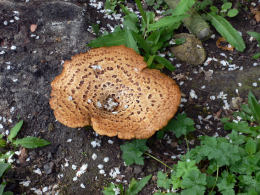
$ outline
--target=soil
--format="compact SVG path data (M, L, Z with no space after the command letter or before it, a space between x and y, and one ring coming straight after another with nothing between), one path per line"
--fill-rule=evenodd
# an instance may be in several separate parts
M56 121L52 111L49 106L49 101L51 88L50 83L61 71L63 61L78 53L85 52L89 49L86 44L96 36L89 31L91 25L100 20L100 26L109 30L108 24L114 27L117 22L107 18L97 9L89 4L94 1L84 0L50 1L32 0L1 0L0 5L0 128L3 133L21 119L25 122L18 137L35 136L51 141L51 145L43 148L23 151L24 159L16 157L13 167L6 175L8 182L7 189L17 194L75 194L102 194L102 188L112 182L127 184L132 177L139 178L151 174L156 177L158 170L165 170L164 166L150 158L145 158L145 166L125 166L121 156L120 145L126 142L115 137L99 136L90 128L71 129ZM216 47L216 39L221 36L215 31L216 38L202 42L209 58L215 58L208 64L193 66L174 59L173 64L179 64L175 72L163 71L176 80L180 86L183 98L179 113L184 112L196 122L196 132L189 138L191 147L196 143L196 137L200 135L212 135L217 136L225 134L223 127L219 120L221 117L228 116L239 108L235 101L246 102L249 89L260 99L260 60L253 60L251 56L260 50L256 41L252 41L246 31L253 31L260 32L260 26L248 9L250 5L244 3L237 17L229 20L236 29L241 32L247 47L244 52L233 51L224 51ZM168 134L163 140L157 140L154 136L148 140L151 153L169 165L176 163L180 154L186 153L186 143L182 140L177 140L173 134ZM152 194L156 189L156 179L154 177L140 194ZM80 168L84 163L88 165L86 171L75 182L73 179ZM236 70L228 71L228 66L221 65L221 60L226 60L238 67ZM111 176L116 167L120 170L117 175ZM105 174L100 174L101 163ZM36 30L30 28L34 24L38 25ZM133 1L129 1L128 5L134 7ZM21 185L24 182L29 182L28 186ZM191 91L195 91L195 96Z

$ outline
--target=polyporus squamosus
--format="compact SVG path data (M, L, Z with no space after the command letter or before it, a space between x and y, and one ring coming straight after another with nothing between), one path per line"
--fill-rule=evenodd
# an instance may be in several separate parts
M92 49L86 53L79 54L72 57L72 60L65 62L63 70L61 74L55 78L51 85L52 87L50 105L54 112L56 119L66 126L74 128L87 126L91 125L96 132L101 135L113 136L117 136L122 139L130 139L134 138L143 139L148 138L153 135L156 131L164 127L176 112L180 103L180 92L179 88L173 80L158 70L148 68L142 57L133 50L124 46L115 46L111 47L104 47Z

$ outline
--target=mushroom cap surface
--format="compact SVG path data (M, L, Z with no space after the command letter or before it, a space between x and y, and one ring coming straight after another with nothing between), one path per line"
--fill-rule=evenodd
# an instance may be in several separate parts
M158 70L148 68L142 57L132 49L124 46L113 46L92 49L87 52L73 56L71 60L65 61L62 73L55 78L51 84L52 88L50 103L52 109L57 120L66 126L74 128L87 126L91 125L96 132L101 135L113 136L117 136L122 139L145 139L150 137L158 130L167 125L168 121L172 118L177 111L180 101L181 94L179 88L173 80Z

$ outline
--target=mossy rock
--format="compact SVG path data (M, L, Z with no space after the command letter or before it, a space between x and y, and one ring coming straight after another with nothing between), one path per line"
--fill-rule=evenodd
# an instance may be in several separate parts
M192 34L185 33L182 33L174 35L174 39L184 38L186 41L185 43L171 48L171 52L175 55L174 56L180 60L189 64L196 65L202 64L205 61L206 57L206 52L204 48L203 47L202 42L198 39Z

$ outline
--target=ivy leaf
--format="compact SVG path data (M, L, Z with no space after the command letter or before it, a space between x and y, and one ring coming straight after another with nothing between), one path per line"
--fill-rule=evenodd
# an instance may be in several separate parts
M8 140L12 142L13 138L15 138L20 130L23 124L23 120L19 121L10 131L10 135L8 136Z
M29 137L27 137L20 139L15 139L17 140L13 141L13 144L18 146L19 145L25 148L36 148L46 146L50 144L50 142L46 140L35 137L27 136Z
M206 15L209 17L211 23L215 28L230 44L235 47L238 51L243 52L246 46L241 36L236 29L234 29L230 23L223 17L216 14L216 13L211 12Z
M142 156L144 152L148 150L148 148L146 145L146 140L134 140L131 142L129 142L120 146L120 148L122 151L123 152L122 157L125 162L127 165L136 164L143 165L144 163L144 157Z
M170 184L171 186L172 181L169 179L167 174L160 171L157 173L157 186L160 187L164 188L165 189L170 189Z
M252 114L255 119L259 124L260 122L260 105L251 91L250 91L248 95L248 103L250 108L252 112Z
M139 181L137 181L133 178L130 183L129 186L128 190L126 191L126 195L137 195L144 187L148 182L152 176L153 175L149 175L143 178Z
M201 173L199 170L190 170L187 174L183 179L181 186L184 190L182 190L181 195L199 195L204 194L204 193L206 189L207 182L206 181L206 175Z
M186 114L178 114L176 118L177 119L172 119L165 128L166 128L166 130L172 131L174 132L176 137L178 138L182 136L182 135L186 135L190 132L194 131L195 130L194 125L194 121L190 118L187 117Z

